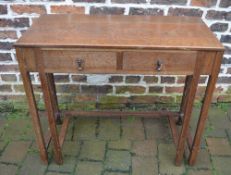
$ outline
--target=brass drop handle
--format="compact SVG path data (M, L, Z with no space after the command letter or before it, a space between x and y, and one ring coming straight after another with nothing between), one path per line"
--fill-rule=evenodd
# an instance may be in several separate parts
M82 59L77 59L76 62L78 70L81 71L84 69L84 60Z
M156 69L157 71L161 71L163 66L163 64L159 59L156 64Z

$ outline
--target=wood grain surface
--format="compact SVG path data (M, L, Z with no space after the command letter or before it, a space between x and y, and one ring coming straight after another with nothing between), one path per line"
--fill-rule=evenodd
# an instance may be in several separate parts
M15 46L52 47L79 47L96 48L100 47L109 48L118 48L165 49L176 49L207 50L223 50L224 48L213 34L200 18L194 17L184 17L162 16L122 16L116 15L92 16L72 14L56 14L52 15L43 15L35 21L31 28L24 33L22 37L15 43Z

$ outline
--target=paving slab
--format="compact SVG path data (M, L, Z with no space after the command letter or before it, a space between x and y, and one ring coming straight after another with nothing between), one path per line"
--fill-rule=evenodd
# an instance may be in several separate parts
M76 156L77 156L78 152L79 154L80 148L80 142L78 141L65 141L63 145L62 151L63 153L63 155Z
M30 141L12 141L14 142L10 142L5 149L0 158L0 161L8 163L20 163L24 158L25 157L29 147L31 143Z
M127 151L120 151L114 150L110 150L107 152L105 164L105 169L115 171L129 171L131 164L131 156L129 152Z
M148 139L169 139L171 136L170 130L169 129L168 124L166 119L144 119L144 125L146 133L147 140Z
M44 174L46 169L47 169L47 165L45 165L40 161L39 154L34 153L31 153L27 154L26 158L23 163L22 166L19 171L18 175L42 175Z
M76 163L76 159L75 157L65 156L63 160L63 164L61 165L56 164L53 159L52 161L49 165L48 167L48 171L62 172L66 173L70 173L74 172L75 165Z
M229 155L230 157L231 153L231 147L228 140L224 138L206 138L206 140L210 154L213 155L227 155L225 156Z
M90 160L103 161L104 159L105 152L106 146L106 142L104 141L94 140L90 140L92 141L84 141L83 146L82 144L82 148L80 152L80 159L85 160Z
M52 172L47 172L46 175L66 175L70 173L64 173Z
M125 118L123 119L122 120L122 139L139 140L144 140L145 138L145 136L143 124L140 118Z
M230 175L231 171L231 157L212 157L212 160L217 174L220 175Z
M227 112L221 109L216 107L211 107L213 108L210 108L209 112L208 116L209 115L208 119L211 125L209 130L209 132L207 128L206 135L213 137L226 137L225 129L226 129L230 128L231 124L231 121L228 119Z
M209 170L189 170L187 175L212 175L212 172Z
M201 149L198 154L195 164L193 167L199 169L212 169L212 164L210 160L210 156L208 150L206 149Z
M132 175L158 175L158 165L157 161L155 157L139 157L136 156L132 157Z
M72 141L74 132L73 130L74 124L75 126L75 122L74 118L71 118L69 123L67 133L65 137L65 141Z
M125 173L115 172L106 172L102 175L129 175L129 173Z
M3 140L33 140L34 138L34 134L30 118L28 116L26 117L19 117L15 118L9 117L8 118L6 121L4 131L1 138ZM15 113L14 115L16 115Z
M12 165L0 164L0 175L15 175L17 171L18 167L14 165Z
M209 109L208 118L209 120L212 124L214 126L217 128L229 128L230 125L229 125L231 121L228 118L227 112L226 111L221 109L217 107L212 107Z
M114 141L110 141L108 144L108 148L111 149L126 150L130 150L131 148L131 141L126 139L122 139L120 140Z
M157 146L154 140L147 140L143 141L134 141L132 147L132 153L136 155L137 156L156 156L157 152Z
M226 130L229 141L231 144L231 128Z
M5 147L7 143L3 141L0 141L0 155L1 153Z
M181 166L175 166L175 160L176 150L174 144L166 144L160 143L158 147L159 153L158 151L159 163L160 174L164 174L179 175L183 174L185 172L185 168L183 162Z
M94 162L80 161L82 162L78 162L77 165L75 173L75 175L101 175L103 170L103 166L102 163L98 162Z
M5 125L6 121L5 117L3 118L4 117L0 117L0 139L3 139L1 137L5 129Z
M95 139L96 137L96 125L97 119L95 118L78 118L75 123L75 128L73 136L74 141L75 140L79 140L83 139L84 140Z
M110 140L116 140L120 139L120 119L117 118L117 119L100 118L99 131L98 137L99 139Z

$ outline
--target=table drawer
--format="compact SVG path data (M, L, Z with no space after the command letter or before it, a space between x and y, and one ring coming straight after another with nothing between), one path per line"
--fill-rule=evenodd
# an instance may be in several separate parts
M114 52L99 52L95 51L91 52L86 52L67 50L45 50L43 51L43 55L45 66L45 70L49 72L57 71L58 70L61 72L83 72L96 73L116 71L116 53Z
M193 71L197 55L197 52L191 51L179 51L181 52L175 51L155 51L151 52L124 52L123 57L123 70L128 71L149 72L171 73L184 73L191 72Z
M193 73L195 63L198 51L165 51L161 50L151 51L96 51L82 51L78 50L62 49L58 50L54 49L47 50L43 49L45 50L41 50L45 63L45 71L48 72L73 73L113 73L140 74L169 74L188 75ZM207 51L205 55L200 61L201 66L202 70L201 74L210 74L212 70L213 63L215 56L215 52L211 52ZM36 72L38 69L36 61L36 55L33 49L29 49L25 48L24 50L25 62L28 70Z

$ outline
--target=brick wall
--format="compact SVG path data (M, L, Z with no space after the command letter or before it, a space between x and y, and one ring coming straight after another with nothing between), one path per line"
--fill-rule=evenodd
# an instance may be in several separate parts
M12 47L12 45L32 23L34 18L37 18L40 14L63 13L94 14L146 15L196 16L201 17L214 33L217 37L224 45L226 49L217 85L216 92L213 99L215 101L224 102L231 101L231 8L231 0L10 0L1 0L0 3L0 99L3 100L24 98L24 93L20 75L18 71L17 62L15 56L15 51ZM116 95L116 102L132 101L139 102L145 101L150 102L162 101L166 102L179 101L181 93L183 89L184 81L184 76L144 76L136 75L132 76L112 75L76 75L72 74L68 75L63 74L54 76L57 82L57 89L62 100L70 100L79 101L90 101L95 100L100 97L102 102L105 99L101 98L101 94ZM31 74L37 96L41 97L38 75L36 74ZM204 86L208 81L207 77L202 77L200 83L197 96L200 100L204 91ZM151 98L152 95L158 96L155 99ZM86 95L89 91L92 95Z

